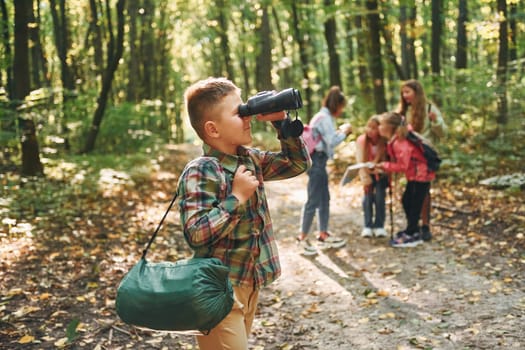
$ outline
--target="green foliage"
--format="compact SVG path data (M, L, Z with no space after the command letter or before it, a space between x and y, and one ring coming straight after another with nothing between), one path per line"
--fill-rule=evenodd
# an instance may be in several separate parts
M77 330L77 328L80 322L79 319L74 318L67 326L66 333L67 343L71 343L77 338L79 334Z
M130 155L121 155L117 157L112 154L88 155L65 157L61 159L46 159L45 170L46 178L21 178L17 175L12 173L0 174L0 181L3 185L0 193L3 199L0 203L0 214L2 219L22 220L49 215L64 224L78 216L82 216L86 203L99 202L106 196L111 196L120 191L140 186L148 180L154 166L156 157L151 153L137 153Z

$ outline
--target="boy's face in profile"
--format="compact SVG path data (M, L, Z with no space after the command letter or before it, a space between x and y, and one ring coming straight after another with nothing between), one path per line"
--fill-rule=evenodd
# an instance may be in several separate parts
M232 92L223 98L221 102L217 104L211 113L213 114L213 123L215 123L216 133L212 135L221 146L223 152L231 154L236 154L238 146L250 144L252 142L251 125L250 126L251 117L240 117L238 111L238 107L242 102L240 95L236 92Z

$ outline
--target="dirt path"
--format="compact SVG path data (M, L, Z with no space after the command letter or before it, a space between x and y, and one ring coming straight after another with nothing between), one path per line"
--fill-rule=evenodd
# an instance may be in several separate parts
M525 291L503 274L494 274L488 277L474 266L469 266L449 248L453 243L446 240L446 230L439 231L433 242L407 249L393 249L388 246L388 239L366 239L359 236L361 226L360 191L358 187L332 188L331 219L331 230L349 240L347 246L337 251L327 251L314 258L303 257L293 239L297 233L301 207L305 199L306 175L295 179L266 184L275 229L278 236L284 276L262 293L260 315L256 318L254 349L521 349L525 348ZM402 213L396 212L397 224L400 228ZM490 264L486 269L498 269Z
M249 350L448 349L525 349L525 255L523 248L525 204L493 208L495 202L483 205L462 199L464 205L449 217L440 209L433 212L438 224L433 242L407 249L396 249L388 247L388 239L361 238L361 190L359 186L332 187L330 230L348 240L343 249L326 251L316 257L304 257L293 239L298 232L301 207L305 201L307 176L303 175L293 179L266 184L269 203L280 250L283 272L282 278L261 291L259 311L254 324ZM195 145L172 146L159 161L160 167L141 188L113 193L102 202L86 202L70 220L47 218L46 224L33 232L2 235L0 255L0 349L89 349L194 350L198 347L193 337L169 333L142 331L123 323L116 315L114 301L117 286L124 273L135 263L157 221L163 214L183 164L201 152ZM170 215L149 259L179 259L191 254L181 235L177 215ZM395 209L395 229L403 228L403 214ZM441 198L460 207L448 190ZM496 211L507 214L509 221L497 222ZM470 224L475 220L491 224L482 225L485 232ZM484 194L473 197L478 201L501 193ZM489 210L494 220L487 220Z

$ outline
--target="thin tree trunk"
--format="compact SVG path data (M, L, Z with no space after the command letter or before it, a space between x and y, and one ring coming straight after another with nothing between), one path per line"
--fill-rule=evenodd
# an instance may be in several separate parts
M411 34L408 41L409 51L409 58L411 70L409 77L413 77L414 79L418 79L419 74L418 69L418 63L416 54L415 43L415 26L417 14L417 8L414 1L410 8L410 17L409 15L410 30Z
M14 88L12 58L12 49L10 41L9 24L9 18L5 0L1 0L0 4L2 19L0 22L0 27L2 35L2 42L4 50L4 54L6 65L4 68L6 73L6 91L7 95L10 99L14 99ZM3 81L1 74L2 70L0 70L0 81Z
M408 41L408 26L407 7L403 1L400 6L399 20L400 26L400 31L401 53L401 65L404 77L409 77L411 71L410 67L409 52L410 49Z
M40 1L38 1L35 7L31 9L31 14L30 22L37 24L29 27L29 35L30 39L33 44L30 49L32 80L31 90L45 86L50 86L50 81L48 77L48 73L47 64L41 43L40 36L40 27L41 25L39 12L40 8ZM37 11L37 16L35 16L34 12L35 8Z
M510 39L509 56L509 61L514 63L512 66L512 70L515 71L517 67L516 65L518 56L517 51L517 37L518 31L517 27L518 9L517 10L518 3L510 3L509 6L509 35Z
M457 42L456 65L456 69L463 69L467 68L467 52L468 46L467 37L466 24L468 20L468 13L467 0L459 0L459 11L457 28Z
M99 22L99 9L97 5L97 0L89 0L90 10L89 31L89 35L92 39L87 41L93 47L94 51L95 73L97 76L102 74L103 68L103 58L102 41L101 26ZM132 55L129 56L133 57Z
M234 70L232 64L233 59L230 59L230 48L228 36L228 18L227 13L230 9L226 5L224 0L217 0L216 5L218 9L219 14L218 19L220 33L219 31L220 44L222 52L222 57L224 57L224 64L227 72L227 76L230 80L235 81ZM266 17L266 21L268 21L267 8L264 10ZM264 19L264 13L263 16Z
M357 51L358 71L358 75L362 94L365 98L369 96L371 92L370 87L368 83L368 69L366 64L367 60L367 40L366 36L361 34L365 32L363 25L364 17L358 13L355 17L355 22L356 32L361 33L357 37Z
M29 35L28 23L31 17L32 5L32 0L17 0L15 3L15 35L14 40L15 44L14 61L14 94L15 106L22 103L24 99L30 92L29 49L28 45ZM25 176L34 176L43 175L43 166L40 160L39 153L39 146L36 134L35 124L31 119L27 118L18 117L19 124L21 129L22 136L21 140L22 160L21 174Z
M65 0L59 0L60 3L57 11L57 5L56 0L50 0L50 8L53 21L55 44L61 67L61 79L64 90L74 90L74 80L67 58L69 43L66 12L65 7Z
M259 49L259 53L256 58L256 87L258 91L267 90L272 90L274 89L271 78L272 57L271 54L272 45L271 40L270 26L268 14L268 6L263 6L262 13L261 24L257 31L260 42Z
M432 30L431 53L431 70L434 75L439 76L441 71L440 59L441 43L442 21L442 7L441 0L431 0L432 8Z
M283 34L281 27L281 25L275 6L272 6L272 16L274 19L275 27L278 35L279 41L281 48L281 57L288 57L286 47L285 45L286 39ZM282 87L288 87L292 82L290 75L290 66L288 65L279 69L282 73Z
M508 117L507 112L508 108L507 103L507 90L506 86L507 76L508 50L507 7L506 0L497 0L497 6L498 12L502 15L500 20L499 31L499 46L497 70L498 92L498 116L497 120L498 124L503 125L507 123Z
M142 16L141 50L142 66L142 87L141 98L152 99L155 97L153 92L155 73L154 75L155 65L151 63L155 61L155 40L153 33L154 23L155 1L151 0L144 0L143 7L144 12Z
M127 87L126 100L129 102L138 102L140 99L139 86L140 78L140 57L137 45L137 17L139 10L139 1L128 1L128 16L129 28L128 37L129 35L128 44L129 51L128 66L128 71L129 77L127 83Z
M391 63L396 71L397 75L400 80L405 80L406 76L404 73L402 68L397 61L396 55L393 49L392 36L388 29L387 30L388 24L386 15L385 13L383 17L384 23L380 26L382 35L384 39L386 55L388 59Z
M108 59L107 68L105 72L101 91L97 101L97 107L95 111L91 128L89 132L84 150L84 153L88 153L94 150L95 142L104 114L115 73L118 67L123 52L124 34L124 14L125 0L118 0L117 5L117 15L118 25L116 43L114 38L110 11L108 11L108 24L109 40L107 53ZM107 7L109 10L109 0L106 0Z
M367 0L366 4L368 12L367 19L368 17L370 43L369 48L369 64L372 77L374 94L375 106L376 113L381 113L387 111L384 84L384 72L381 57L380 30L380 21L377 0Z
M340 69L340 62L336 47L337 45L337 33L335 17L331 15L324 23L324 33L327 44L329 61L329 80L331 86L342 86L341 74ZM335 5L333 0L324 0L325 7L335 6Z
M304 81L306 82L306 87L304 90L305 94L306 108L306 114L309 118L313 116L312 97L312 93L310 85L308 82L309 80L308 71L309 61L308 56L307 43L305 38L302 34L300 30L300 20L297 5L295 1L292 1L292 5L293 29L295 40L298 44L299 48L299 54L301 67Z

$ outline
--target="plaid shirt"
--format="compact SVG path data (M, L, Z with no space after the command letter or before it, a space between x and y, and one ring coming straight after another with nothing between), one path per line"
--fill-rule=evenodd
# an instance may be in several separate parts
M180 214L185 238L197 257L217 257L226 265L230 267L230 279L233 285L253 286L258 289L272 282L280 276L281 269L264 187L264 181L285 179L301 174L310 166L310 158L306 148L300 138L281 139L281 149L279 153L239 147L237 155L227 155L204 144L204 156L193 160L187 164L180 178L178 187ZM258 178L260 184L250 199L243 205L231 194L233 177L237 168L242 164Z

